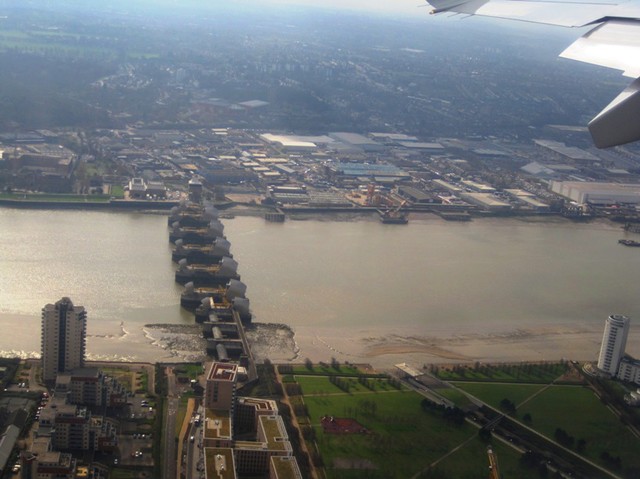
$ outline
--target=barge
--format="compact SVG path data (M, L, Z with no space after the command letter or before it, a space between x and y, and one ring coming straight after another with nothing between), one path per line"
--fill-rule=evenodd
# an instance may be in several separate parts
M620 239L619 241L618 239L618 243L629 247L640 247L640 242L633 240L624 239Z
M406 213L395 210L387 211L377 210L380 218L380 221L385 224L408 224L408 216Z

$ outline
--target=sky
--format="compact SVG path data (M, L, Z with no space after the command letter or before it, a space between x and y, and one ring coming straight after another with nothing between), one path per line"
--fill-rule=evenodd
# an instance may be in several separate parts
M429 7L424 0L270 0L274 3L300 5L306 5L319 6L328 8L362 10L378 12L392 12L405 15L408 14L424 15L428 13Z

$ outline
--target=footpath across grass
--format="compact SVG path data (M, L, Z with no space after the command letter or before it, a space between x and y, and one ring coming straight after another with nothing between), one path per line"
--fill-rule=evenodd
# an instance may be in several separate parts
M640 441L620 421L606 405L601 402L591 389L581 386L554 385L547 387L536 385L486 384L459 382L458 387L499 410L505 398L516 406L515 418L549 438L609 469L623 473L624 477L640 477L629 475L640 471Z
M293 412L297 415L302 435L307 442L314 465L323 467L326 479L379 479L410 478L414 476L448 478L482 477L488 466L486 446L478 437L478 429L466 421L458 422L443 415L443 411L427 407L422 403L427 400L421 395L378 375L363 376L361 370L328 368L329 375L320 375L321 371L315 368L311 371L304 367L298 368L285 368L279 372L286 374L285 388L289 391ZM518 464L520 453L503 445L500 449L500 459L505 465L505 471L512 477L527 479L532 476ZM350 419L357 421L366 431L354 433L325 432L322 424L323 418ZM445 458L433 471L429 471L430 464ZM462 397L462 392L450 389ZM455 455L446 456L455 449Z

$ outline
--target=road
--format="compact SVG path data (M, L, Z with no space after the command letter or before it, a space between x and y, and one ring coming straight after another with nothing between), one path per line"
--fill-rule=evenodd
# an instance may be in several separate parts
M179 398L176 393L176 380L172 367L165 367L165 373L167 378L168 386L167 391L166 406L164 409L164 429L162 441L163 445L163 479L177 479L176 462L177 464L175 435L176 427L176 417L179 405Z

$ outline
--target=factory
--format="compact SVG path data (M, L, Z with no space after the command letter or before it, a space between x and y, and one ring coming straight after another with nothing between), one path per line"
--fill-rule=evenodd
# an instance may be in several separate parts
M550 190L555 193L579 204L609 205L618 204L636 205L640 204L640 185L636 184L609 183L601 182L560 181L550 181Z

